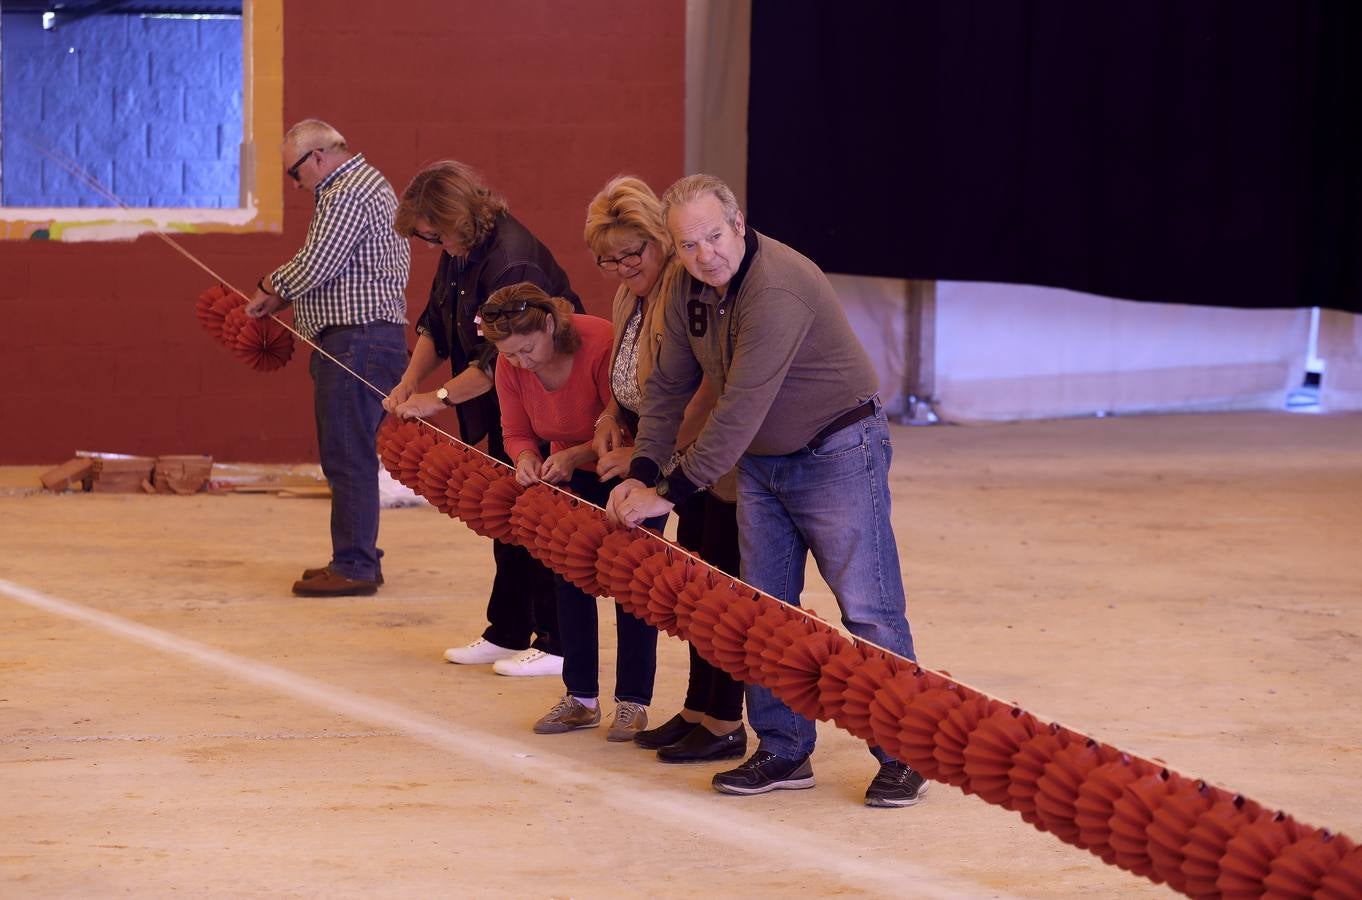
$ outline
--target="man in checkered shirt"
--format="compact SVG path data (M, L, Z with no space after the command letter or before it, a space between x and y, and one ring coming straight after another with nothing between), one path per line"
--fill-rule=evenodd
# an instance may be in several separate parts
M379 511L376 431L384 413L380 403L401 377L407 364L405 291L410 259L408 242L392 229L397 197L388 181L359 154L350 152L342 135L324 121L305 120L290 128L281 147L289 176L299 188L311 191L316 204L304 245L291 260L261 278L246 311L254 317L266 316L292 304L297 331L377 388L378 393L315 350L310 362L321 465L332 490L331 525L333 553L327 566L306 569L292 588L295 594L332 596L372 594L383 581L377 539Z

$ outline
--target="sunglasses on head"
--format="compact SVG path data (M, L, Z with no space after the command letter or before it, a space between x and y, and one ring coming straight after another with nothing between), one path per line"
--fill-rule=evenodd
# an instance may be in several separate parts
M553 308L548 304L541 301L531 300L520 300L503 305L499 305L493 308L483 307L479 314L483 321L489 322L519 314L533 308L543 310L549 315L553 316Z

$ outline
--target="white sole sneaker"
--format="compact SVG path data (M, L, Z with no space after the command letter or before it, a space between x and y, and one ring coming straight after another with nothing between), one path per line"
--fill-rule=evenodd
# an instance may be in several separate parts
M561 676L563 667L563 657L532 648L528 650L519 652L512 656L497 660L493 665L493 670L496 674L513 677L546 676Z
M466 665L474 665L494 663L500 660L519 655L524 652L496 645L480 637L467 646L447 649L444 654L444 658L451 663Z

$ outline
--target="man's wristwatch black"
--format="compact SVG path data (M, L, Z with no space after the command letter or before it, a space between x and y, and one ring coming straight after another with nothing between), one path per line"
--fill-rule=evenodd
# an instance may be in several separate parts
M449 397L449 393L446 387L442 386L435 393L436 398L444 405L448 407L454 407L455 403Z
M667 479L664 477L659 480L655 486L656 495L660 498L670 500L669 496L670 492L670 486Z

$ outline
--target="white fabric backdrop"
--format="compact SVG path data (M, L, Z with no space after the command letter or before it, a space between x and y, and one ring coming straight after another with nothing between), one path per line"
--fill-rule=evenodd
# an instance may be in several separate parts
M1325 361L1320 394L1320 404L1323 411L1329 412L1362 410L1362 316L1331 310L1321 310L1319 339L1317 355Z
M942 281L936 285L933 395L937 414L947 421L1005 420L1139 412L1284 408L1286 393L1303 383L1309 324L1309 310L1245 310L1127 301L1060 289L1008 284ZM882 392L891 411L902 408L905 355L903 331L904 281L839 275L832 278L852 322L880 372ZM1356 377L1353 391L1362 391L1362 358L1355 349ZM1362 342L1362 328L1352 333Z
M1126 301L1058 289L986 283L939 282L936 306L936 353L938 414L949 420L1041 418L1101 413L1284 408L1286 392L1303 381L1309 325L1309 310L1245 310Z

